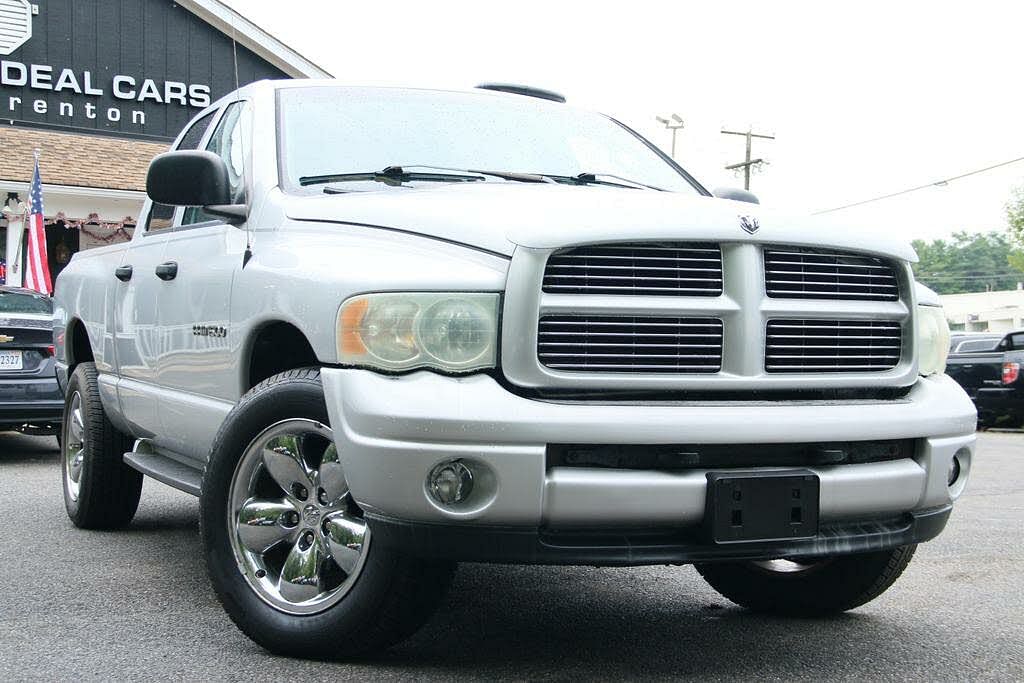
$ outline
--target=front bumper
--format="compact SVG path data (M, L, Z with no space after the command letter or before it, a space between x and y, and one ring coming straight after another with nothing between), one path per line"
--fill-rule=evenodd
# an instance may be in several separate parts
M547 444L747 444L857 441L913 438L919 440L914 457L883 462L811 467L820 479L820 517L823 535L832 537L830 548L878 547L877 541L897 545L927 539L939 530L897 532L917 525L914 517L948 509L965 485L974 447L975 409L960 387L946 376L921 379L905 398L896 401L820 402L799 401L699 402L624 405L546 402L519 397L484 375L454 378L423 372L391 378L364 370L327 368L322 373L329 414L352 494L381 538L400 538L437 536L435 525L495 531L500 528L540 538L551 533L616 531L613 535L628 545L634 532L687 533L700 527L704 519L707 470L663 471L547 466ZM425 478L434 466L455 457L484 465L489 493L471 506L450 510L435 503L426 492ZM866 545L841 541L855 536L849 524L883 524ZM952 488L947 485L947 475L954 453L960 460L961 476ZM812 540L807 547L818 553L824 546ZM400 532L411 523L423 531ZM516 555L508 542L507 561ZM501 562L500 552L488 558Z
M711 544L698 528L654 531L642 530L559 531L550 529L469 525L446 525L404 521L368 514L374 542L425 558L478 562L566 565L627 566L823 556L883 550L927 541L938 535L947 524L952 505L888 518L822 525L816 537L809 539L724 545Z

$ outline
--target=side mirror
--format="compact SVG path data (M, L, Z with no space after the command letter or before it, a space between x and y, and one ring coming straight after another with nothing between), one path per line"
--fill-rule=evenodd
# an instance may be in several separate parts
M719 198L756 204L760 204L757 196L747 190L735 188L723 187L719 187L712 191L713 196Z
M245 205L234 204L234 199L231 195L228 170L224 160L210 151L173 151L158 155L151 163L147 174L146 187L148 196L156 203L175 206L201 206L208 213L225 217L229 222L236 223L244 221L248 212Z

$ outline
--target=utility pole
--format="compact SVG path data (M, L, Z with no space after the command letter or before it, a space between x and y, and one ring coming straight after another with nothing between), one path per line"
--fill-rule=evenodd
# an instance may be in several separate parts
M668 119L659 116L655 117L658 122L663 124L667 129L672 131L671 154L671 158L675 160L676 144L676 135L678 131L684 127L684 122L677 114L673 113L671 116L672 122Z
M723 134L740 135L746 137L746 153L744 162L726 166L726 170L744 169L744 190L750 190L750 181L751 169L754 165L764 163L764 158L751 159L752 147L752 139L755 138L774 140L774 136L762 134L754 134L751 127L746 132L723 130L720 132Z

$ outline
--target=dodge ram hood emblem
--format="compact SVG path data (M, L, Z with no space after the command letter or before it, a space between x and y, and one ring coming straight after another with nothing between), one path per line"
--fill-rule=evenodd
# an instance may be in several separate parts
M750 234L753 234L759 230L760 226L756 217L752 216L739 216L740 225L743 230Z

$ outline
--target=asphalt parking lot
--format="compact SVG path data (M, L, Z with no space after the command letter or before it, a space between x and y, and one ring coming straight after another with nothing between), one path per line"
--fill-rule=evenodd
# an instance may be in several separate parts
M77 531L67 521L61 498L55 440L0 433L0 586L0 680L198 679L207 680L450 679L485 678L532 679L634 678L916 680L1024 680L1024 434L984 433L968 489L942 537L922 546L902 579L878 600L852 613L825 620L786 620L752 615L733 606L710 590L690 567L620 569L463 566L444 606L427 627L413 638L376 659L354 663L309 662L271 657L240 634L217 604L200 561L196 499L147 480L139 513L130 529L112 533Z

